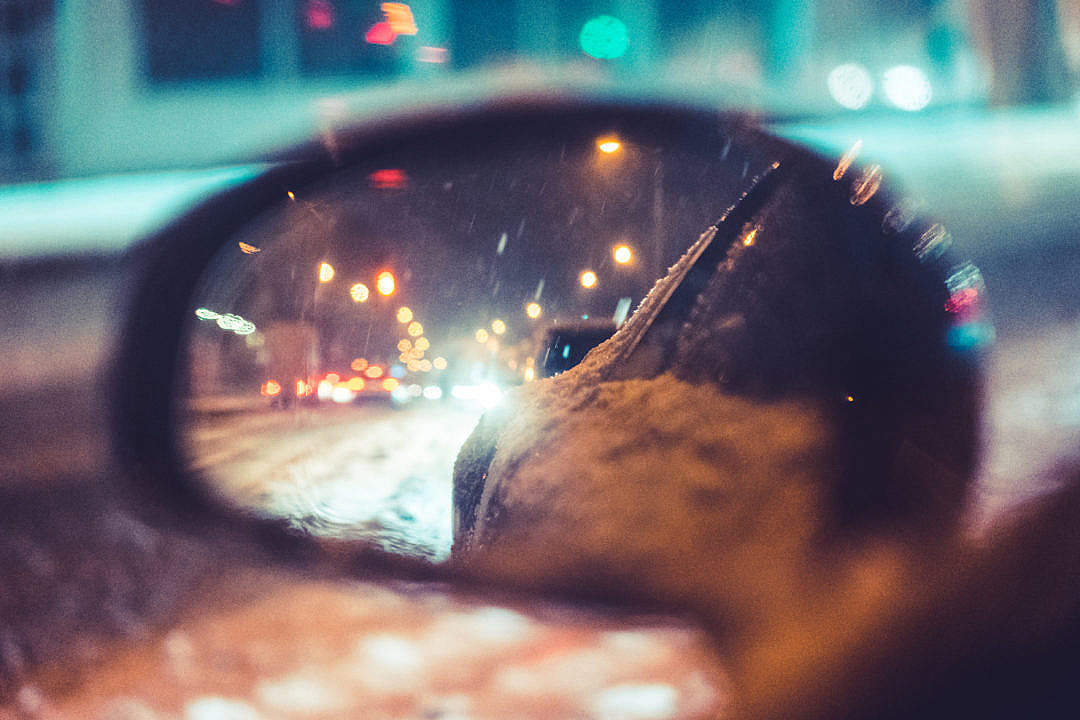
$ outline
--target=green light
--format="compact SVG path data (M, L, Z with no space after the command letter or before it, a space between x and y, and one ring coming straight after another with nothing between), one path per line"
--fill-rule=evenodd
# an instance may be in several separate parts
M585 53L597 59L612 59L620 57L625 54L629 43L627 29L624 23L617 18L609 15L600 15L589 20L583 25L579 38L580 45Z

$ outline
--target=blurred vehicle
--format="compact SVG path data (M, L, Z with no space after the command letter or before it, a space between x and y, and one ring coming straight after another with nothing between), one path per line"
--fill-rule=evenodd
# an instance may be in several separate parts
M541 349L537 356L536 363L541 370L540 377L551 377L578 365L589 351L613 335L616 329L615 322L608 320L595 320L566 324L558 324L546 330L542 340Z

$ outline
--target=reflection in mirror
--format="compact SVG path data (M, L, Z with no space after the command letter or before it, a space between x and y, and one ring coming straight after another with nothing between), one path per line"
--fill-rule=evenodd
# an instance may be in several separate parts
M522 137L487 147L397 150L376 161L346 170L315 188L282 188L282 203L231 240L211 265L192 301L187 358L189 385L182 404L182 436L192 469L228 501L259 514L280 517L317 536L374 540L389 549L442 561L451 548L451 479L455 456L479 418L513 388L564 371L614 332L679 255L744 192L751 178L771 160L764 148L734 141L719 123L709 136L677 148L649 137L597 129L547 140Z

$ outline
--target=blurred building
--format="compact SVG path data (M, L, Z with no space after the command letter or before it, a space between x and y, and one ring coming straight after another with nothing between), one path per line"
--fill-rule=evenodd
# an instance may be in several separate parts
M934 102L962 102L985 96L987 68L974 51L979 34L968 0L551 0L413 0L407 4L357 0L0 0L0 181L86 175L119 170L221 164L315 130L348 107L413 101L429 92L448 93L502 76L551 74L672 82L703 92L725 93L730 88L769 89L796 103L828 103L827 77L831 67L857 60L877 78L888 66L903 63L921 66L935 87ZM1020 0L1032 17L1054 13L1055 0Z

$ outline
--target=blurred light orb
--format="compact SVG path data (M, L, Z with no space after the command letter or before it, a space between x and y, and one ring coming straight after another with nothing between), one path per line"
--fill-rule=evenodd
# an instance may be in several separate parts
M437 400L442 398L442 389L438 386L428 386L423 389L423 397L430 400Z
M853 110L859 110L866 106L872 97L874 88L873 80L868 70L861 65L854 63L849 63L835 67L828 75L827 84L830 94L837 103L846 108Z
M446 369L447 365L446 359L440 356L435 358L432 364L434 368L438 370L442 370Z
M621 147L621 143L617 140L609 138L605 138L598 141L597 147L603 154L612 154L617 152Z
M324 379L317 384L316 393L320 400L327 400L331 398L334 390L334 382Z
M337 386L332 390L331 398L334 403L345 404L353 401L355 394L346 386Z
M507 328L505 322L500 319L494 319L491 324L492 331L497 335L501 335L505 333Z
M364 358L356 358L351 362L350 366L354 371L361 372L368 366L368 361Z
M407 331L410 336L414 337L418 337L422 335L424 330L422 324L417 321L412 321L407 327Z
M590 270L588 270L581 273L580 278L580 283L582 287L590 289L596 286L597 282L597 277L596 273Z
M433 366L430 360L424 359L419 361L419 367L422 372L430 372Z
M489 337L488 333L485 329L481 328L476 331L475 336L476 341L480 343L486 343Z
M415 348L421 351L425 351L430 348L430 343L428 339L424 337L418 337L415 343Z
M408 323L413 320L413 312L409 307L405 306L399 308L396 315L397 321L403 324Z
M402 339L397 343L397 348L400 352L405 353L412 349L412 343L407 339Z
M485 346L490 352L494 353L498 351L499 345L498 341L494 337L489 338L485 345Z
M361 377L357 376L349 379L346 383L347 388L352 391L357 392L364 390L365 386L365 380Z
M526 308L526 312L527 316L531 319L536 319L540 317L542 313L542 307L538 303L534 302L530 302Z
M590 19L584 23L579 35L579 42L583 51L590 56L599 59L615 59L625 54L629 44L629 39L626 25L618 18L608 15L600 15Z
M362 303L367 301L370 295L370 292L368 287L362 283L355 283L350 289L349 293L353 301L357 303Z
M633 257L632 249L626 245L618 245L613 250L613 257L616 263L624 265L630 263Z
M270 380L262 385L261 394L268 397L274 397L280 394L281 390L280 384L273 380Z
M533 367L527 367L524 371L523 376L525 382L532 382L535 378L535 371Z
M309 0L305 7L305 22L308 28L314 30L326 30L331 28L335 22L334 8L332 4L326 0Z
M382 388L387 391L390 392L394 391L399 385L399 381L392 377L388 377L382 381Z
M383 271L377 275L376 282L376 288L380 295L388 296L394 293L396 288L396 281L394 275L388 271Z
M324 262L320 264L318 271L318 278L321 283L326 283L331 281L335 274L335 269L328 263Z
M370 379L375 379L379 378L383 376L384 372L382 367L377 365L370 365L364 372L365 376Z
M932 88L929 80L923 71L913 66L902 65L891 68L884 73L883 80L885 95L892 104L898 108L910 112L915 112L923 109L929 104L932 97Z

